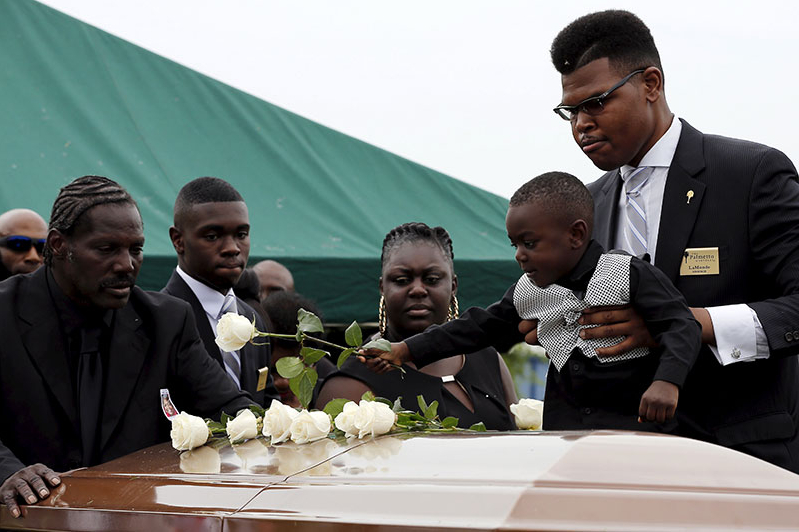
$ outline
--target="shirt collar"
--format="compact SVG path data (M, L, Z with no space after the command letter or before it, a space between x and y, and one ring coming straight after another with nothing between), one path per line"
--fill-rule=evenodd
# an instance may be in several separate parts
M592 239L589 243L577 264L570 273L558 280L555 284L562 286L571 290L584 290L587 286L588 282L593 274L600 256L604 251L603 247L596 241Z
M216 321L219 312L223 305L227 294L236 295L231 287L225 295L221 293L187 274L177 265L176 270L177 274L184 280L197 298L207 315Z
M670 167L672 161L675 153L680 136L682 127L681 121L675 116L673 116L671 125L664 135L660 138L644 156L640 162L638 167ZM625 176L637 167L627 165L621 166L621 174Z

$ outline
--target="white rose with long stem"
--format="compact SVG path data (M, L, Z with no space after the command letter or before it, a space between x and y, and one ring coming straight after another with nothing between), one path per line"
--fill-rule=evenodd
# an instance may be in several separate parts
M297 410L284 404L277 400L273 400L268 410L266 411L263 422L263 435L271 438L271 443L276 444L286 441L291 436L291 427L293 420L300 414Z
M242 316L235 313L226 313L220 319L217 324L215 342L223 351L230 352L239 350L258 334L253 322Z
M357 436L358 430L355 426L355 418L359 410L358 406L354 401L349 401L344 404L342 411L335 418L334 423L335 427L344 432L347 437Z
M543 410L543 401L534 399L524 398L519 401L519 403L510 405L510 409L514 416L516 424L519 429L539 430L542 428Z
M357 413L354 419L354 424L358 431L358 439L362 438L366 436L377 436L389 432L392 428L396 420L396 414L389 406L384 403L377 401L366 401L362 400L359 404Z
M231 442L241 441L251 439L257 437L258 433L258 420L253 412L249 408L239 412L236 418L227 421L226 430L228 437Z
M331 420L329 415L322 411L318 411L310 412L303 409L293 420L290 429L290 436L292 441L299 444L315 441L327 437L331 429Z
M204 445L207 441L210 433L205 421L201 418L183 412L171 418L172 426L170 434L172 441L172 446L177 450L185 451L193 449Z

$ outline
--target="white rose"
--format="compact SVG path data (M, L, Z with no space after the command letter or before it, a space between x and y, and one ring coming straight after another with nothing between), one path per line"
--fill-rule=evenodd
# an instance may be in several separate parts
M521 429L539 430L542 428L543 406L543 401L526 398L520 400L518 404L511 405L510 409L514 416L517 427Z
M173 447L177 450L190 450L204 445L208 439L209 435L209 430L205 421L201 418L183 412L171 418L172 428L170 433Z
M292 421L300 414L297 410L284 404L277 400L273 400L268 410L266 411L263 422L263 435L271 438L271 443L276 444L286 441L290 436L290 432Z
M293 419L290 429L290 436L292 441L299 444L315 441L326 437L329 433L331 429L331 420L329 415L322 411L317 411L311 412L304 410Z
M207 473L205 474L219 473L221 469L221 458L218 451L211 446L206 446L181 453L180 458L180 470L186 473Z
M258 434L257 419L254 413L250 409L246 409L239 412L235 419L229 420L226 426L227 435L231 442L247 440L257 437Z
M255 336L256 330L254 324L244 316L233 313L225 313L217 323L215 343L224 351L230 352L239 350Z
M335 427L344 432L349 437L358 435L358 430L355 426L355 418L359 410L359 406L353 401L349 401L344 404L342 412L337 415L334 421Z
M361 400L358 406L358 411L354 417L354 425L358 432L357 434L359 439L365 436L377 436L389 432L394 425L396 419L396 415L390 407L382 402Z

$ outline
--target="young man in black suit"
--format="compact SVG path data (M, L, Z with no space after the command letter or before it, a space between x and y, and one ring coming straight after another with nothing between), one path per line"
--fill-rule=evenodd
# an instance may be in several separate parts
M161 411L160 389L168 388L176 404L192 414L218 418L221 411L233 414L252 403L245 393L240 392L203 348L188 304L160 293L145 292L134 285L142 262L144 239L142 219L133 198L115 182L100 176L85 176L62 188L54 203L44 251L45 266L29 274L17 275L0 284L0 330L4 331L0 349L0 411L7 414L0 428L0 500L15 518L20 516L19 500L30 504L49 496L49 490L61 482L56 472L98 464L169 439L170 423Z
M796 355L799 350L799 190L796 169L784 154L766 146L739 140L703 134L672 114L665 100L663 68L649 29L634 14L624 11L606 11L581 17L562 30L553 42L551 53L554 65L561 74L562 101L554 110L570 124L573 137L585 155L606 174L589 186L595 201L595 238L607 248L621 248L636 254L646 253L685 296L703 330L704 347L684 387L678 412L682 434L737 449L799 473L799 374ZM603 353L608 356L653 342L641 319L632 309L601 310L583 315L582 322L605 324L586 331L587 337L627 335L628 339ZM630 176L638 171L646 173L643 184ZM529 332L534 324L528 323L519 329Z
M234 187L222 179L211 177L201 177L188 183L179 191L174 208L174 225L168 230L178 257L178 265L162 292L187 301L193 309L201 337L209 353L228 374L237 387L249 393L258 404L268 408L272 400L279 397L269 374L270 350L268 343L261 345L248 344L237 352L222 352L215 342L216 324L224 312L237 312L256 322L256 327L262 331L266 330L262 319L255 310L235 295L233 288L241 276L248 260L250 244L249 237L250 227L247 207L242 197Z

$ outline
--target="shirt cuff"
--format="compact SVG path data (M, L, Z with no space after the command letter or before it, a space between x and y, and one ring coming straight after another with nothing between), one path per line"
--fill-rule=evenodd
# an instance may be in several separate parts
M709 346L719 363L724 366L734 363L768 358L769 354L768 343L765 333L755 311L745 304L723 306L706 308L712 320L716 342L716 346Z

